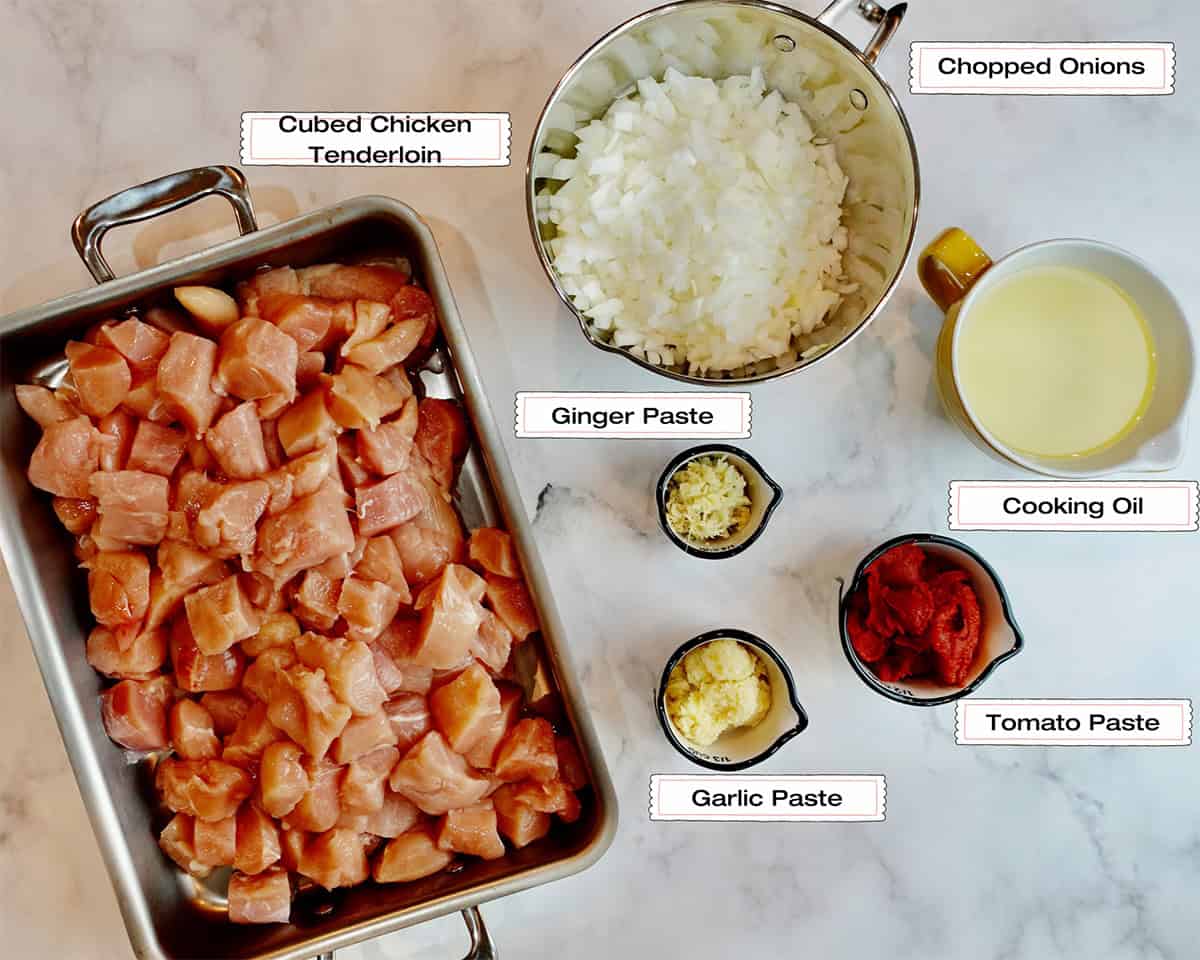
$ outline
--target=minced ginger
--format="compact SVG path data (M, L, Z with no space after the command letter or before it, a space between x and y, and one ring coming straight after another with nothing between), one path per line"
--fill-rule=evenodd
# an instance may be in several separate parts
M701 456L693 459L675 473L670 480L666 505L667 522L673 530L684 539L699 542L716 540L734 533L749 519L751 502L746 493L746 479L739 469L724 456Z
M765 663L756 653L734 640L726 638L709 642L688 653L673 669L666 690L667 711L675 729L687 740L699 746L709 746L727 731L735 727L754 726L766 715L772 701Z

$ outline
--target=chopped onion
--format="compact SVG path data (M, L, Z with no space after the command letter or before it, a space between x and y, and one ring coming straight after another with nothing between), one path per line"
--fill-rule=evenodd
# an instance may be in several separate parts
M840 221L847 182L831 145L814 145L812 128L800 106L765 88L761 71L718 81L684 75L671 68L660 83L649 77L638 81L636 95L616 101L603 117L578 129L577 157L555 162L552 176L564 182L538 205L538 216L558 227L549 249L564 287L582 313L620 344L655 363L683 363L694 373L728 370L787 354L794 337L818 329L841 300L838 283L847 236Z

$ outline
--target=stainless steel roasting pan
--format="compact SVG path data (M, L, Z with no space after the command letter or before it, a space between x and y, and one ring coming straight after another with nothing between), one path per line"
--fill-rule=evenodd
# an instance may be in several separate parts
M154 960L252 960L309 958L455 911L464 911L476 960L496 956L477 909L478 904L582 871L597 860L612 842L617 817L614 791L566 649L568 637L558 614L483 385L430 229L410 207L380 195L356 198L257 230L246 179L232 167L204 167L161 178L112 196L81 214L73 229L77 248L100 285L0 319L0 439L3 475L0 485L0 544L53 709L136 954ZM26 381L52 382L62 375L63 344L98 320L167 301L180 283L227 284L261 267L358 260L380 255L406 257L437 306L443 334L420 378L428 395L462 398L473 428L474 444L462 472L456 499L466 524L501 523L513 534L542 623L541 650L561 699L561 719L573 729L592 776L578 823L557 826L546 839L494 862L473 861L460 870L410 884L368 885L328 894L316 889L298 894L290 925L235 926L225 919L222 875L200 883L181 873L158 849L155 834L165 820L154 799L149 762L134 763L104 735L97 698L103 679L85 662L84 645L90 622L84 578L75 565L68 536L58 526L46 497L29 486L24 473L39 431L19 410L12 387ZM233 203L242 237L116 280L100 253L99 240L108 228L152 217L214 193Z

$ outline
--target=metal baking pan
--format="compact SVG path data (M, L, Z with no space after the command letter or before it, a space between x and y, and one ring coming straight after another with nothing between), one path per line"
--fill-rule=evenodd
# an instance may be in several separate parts
M0 319L0 544L54 712L136 954L150 960L228 958L236 960L302 960L455 911L464 911L476 960L496 956L476 905L578 872L597 861L616 832L616 798L567 653L567 634L551 600L551 592L431 230L409 206L385 197L360 197L257 230L246 180L234 167L204 167L162 178L112 196L79 216L73 231L77 248L100 285ZM104 733L97 698L103 682L85 660L85 639L91 624L83 578L46 498L29 486L24 473L39 432L15 403L14 385L62 377L62 346L97 320L166 301L180 283L229 284L261 267L362 259L368 255L405 256L437 307L443 334L420 379L428 395L462 398L476 438L459 480L457 502L467 526L501 522L514 538L543 627L544 661L561 696L563 717L573 730L592 777L580 821L558 826L545 839L495 862L471 861L460 870L409 884L362 886L326 894L318 889L297 896L290 925L238 926L226 921L222 885L196 881L175 868L156 846L158 819L149 762L132 764ZM151 218L213 193L233 203L242 236L197 253L115 280L100 253L100 237L112 226Z

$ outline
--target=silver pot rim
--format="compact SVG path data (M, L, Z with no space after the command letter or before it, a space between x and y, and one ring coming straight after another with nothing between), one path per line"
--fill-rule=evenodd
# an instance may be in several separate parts
M912 217L902 256L895 272L877 302L854 328L835 344L817 354L790 367L737 378L704 377L683 373L654 364L624 348L599 340L589 331L586 320L563 288L539 232L535 206L536 193L534 171L535 151L543 132L550 108L563 88L570 82L598 48L641 23L680 9L712 4L714 0L673 0L633 16L604 33L577 57L552 89L538 116L528 148L525 178L526 212L531 238L541 266L559 298L575 317L581 333L590 345L605 352L620 356L656 374L679 382L708 387L738 387L787 377L809 368L821 360L836 353L855 339L884 308L900 282L912 253L920 203L920 173L918 152L910 125L892 87L879 73L870 59L840 33L822 21L785 5L766 0L725 0L723 5L763 9L791 18L824 34L836 42L870 72L885 93L903 129L913 165L913 196Z

